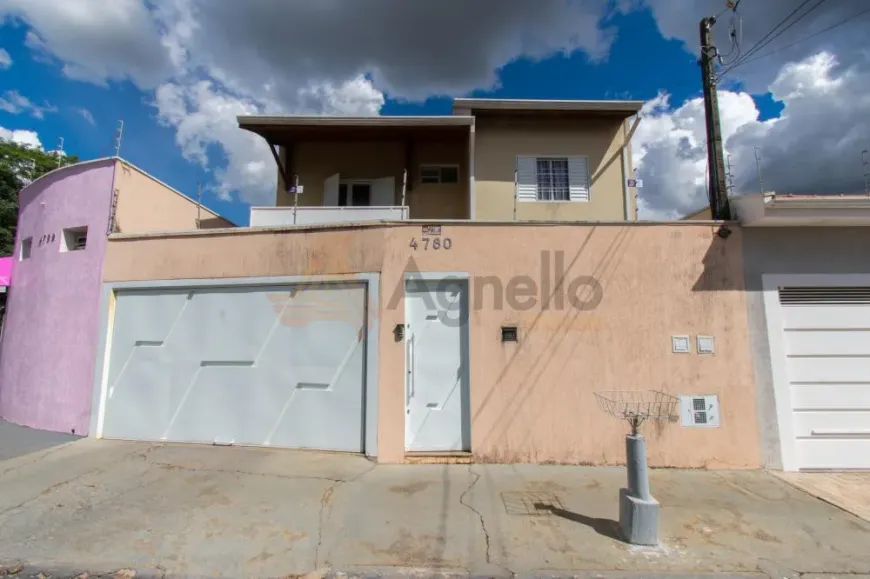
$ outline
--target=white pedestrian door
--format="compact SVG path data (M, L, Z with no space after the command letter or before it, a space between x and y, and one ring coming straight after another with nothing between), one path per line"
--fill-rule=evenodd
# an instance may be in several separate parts
M406 285L406 451L459 451L470 450L469 438L467 357L468 353L468 333L467 283L463 280L407 280Z

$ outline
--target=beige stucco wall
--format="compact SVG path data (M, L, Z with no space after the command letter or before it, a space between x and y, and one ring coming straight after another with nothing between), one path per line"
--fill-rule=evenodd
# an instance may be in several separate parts
M173 231L197 229L197 215L200 217L200 229L208 229L234 227L231 223L204 207L198 212L197 203L145 173L119 159L115 164L114 187L117 200L114 223L114 231L126 233L139 233L157 231Z
M366 180L390 177L395 179L395 205L401 204L403 175L407 164L406 144L398 141L378 142L302 142L294 145L291 160L292 171L299 176L299 182L304 188L304 193L298 196L299 206L320 206L323 202L324 180L338 172L342 180ZM410 184L405 203L410 207L411 219L460 219L468 217L468 142L459 140L415 142L411 147L411 160L408 177ZM458 184L423 184L419 182L420 166L425 164L450 164L459 166L460 178ZM288 193L279 174L276 201L277 206L291 206L294 202L294 195ZM286 153L282 148L282 158L286 158Z
M719 394L722 420L721 428L646 427L650 463L655 466L730 468L758 468L759 445L742 268L742 231L736 228L728 239L720 239L712 226L680 223L671 225L520 225L444 224L442 236L452 239L452 250L412 250L410 240L421 236L420 225L381 225L350 229L216 232L133 238L111 237L103 270L107 281L362 273L380 272L380 324L379 361L379 461L400 463L404 458L404 345L393 340L392 329L404 320L402 293L403 271L414 266L424 272L466 272L472 275L470 333L471 445L478 461L615 464L623 462L625 425L603 414L595 402L594 391L660 389L673 394ZM527 308L497 307L489 286L481 294L473 276L496 276L504 282L524 274L542 286L541 264L543 251L563 251L566 286L581 276L594 276L603 287L603 298L594 310L543 310L540 301ZM714 335L716 355L672 354L671 335ZM500 343L500 326L518 324L520 337L517 344Z
M627 178L623 170L621 147L627 135L627 123L622 120L591 117L586 120L561 119L557 120L510 118L487 119L481 118L476 119L475 176L476 218L483 220L513 220L516 204L516 220L599 221L625 220L625 194L622 181ZM565 156L584 155L588 157L590 178L590 202L515 202L515 173L517 156ZM636 214L636 201L632 201L631 215Z
M708 221L712 220L712 211L710 207L706 207L684 217L683 218L684 220L699 221Z

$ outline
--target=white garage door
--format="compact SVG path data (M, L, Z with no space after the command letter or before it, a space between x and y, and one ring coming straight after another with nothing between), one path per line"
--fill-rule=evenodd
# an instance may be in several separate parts
M870 468L870 287L788 287L780 290L785 349L791 401L797 466L804 469L835 469Z
M323 286L231 287L219 288L119 291L116 298L102 420L102 436L108 438L309 448L358 452L364 449L365 285L342 284Z

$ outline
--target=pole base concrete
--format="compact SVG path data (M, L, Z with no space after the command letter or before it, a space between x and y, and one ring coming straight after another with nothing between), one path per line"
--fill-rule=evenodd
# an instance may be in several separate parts
M653 546L658 545L658 533L659 503L651 496L646 500L631 495L629 489L623 488L620 493L619 533L622 539L631 544L638 545Z

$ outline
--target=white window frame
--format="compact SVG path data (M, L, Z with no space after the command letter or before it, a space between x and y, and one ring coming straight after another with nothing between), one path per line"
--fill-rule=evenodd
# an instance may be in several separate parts
M368 185L370 188L370 204L373 193L373 179L349 179L339 179L339 187L346 184L349 203L351 201L350 197L352 193L352 189L353 185ZM372 205L364 206L354 206L349 204L345 207L369 207Z
M26 238L22 238L19 247L19 261L24 261L30 259L32 255L32 250L33 240L32 236Z
M69 252L83 251L87 249L87 245L89 230L88 226L78 226L63 229L59 251L64 253ZM83 236L83 243L81 241Z
M536 202L543 203L566 203L571 202L570 160L569 156L553 155L547 156L535 156L536 182ZM566 199L543 199L540 197L541 191L541 183L539 179L538 167L537 166L540 161L548 161L546 160L552 161L556 160L560 161L564 160L565 162L567 191L566 189L567 197Z
M422 185L433 185L437 184L454 185L460 184L462 178L459 163L424 163L419 165L419 183ZM443 182L441 179L441 174L440 169L448 168L455 169L457 177L456 182ZM439 177L437 182L427 181L423 181L423 173L424 169L439 169Z
M525 199L518 199L523 203L588 203L592 202L592 197L591 176L589 166L589 155L568 154L548 155L543 155L530 153L516 156L515 167L519 167L519 160L522 158L532 158L535 160L536 170L535 182L536 190L536 198L534 201ZM537 161L545 159L566 159L569 164L569 180L568 184L569 188L568 200L544 200L537 197L539 186L537 179ZM573 158L584 158L586 162L586 181L587 199L583 200L572 200L570 193L571 184L570 177L570 159ZM515 176L515 188L514 195L517 196L517 184L518 175Z

